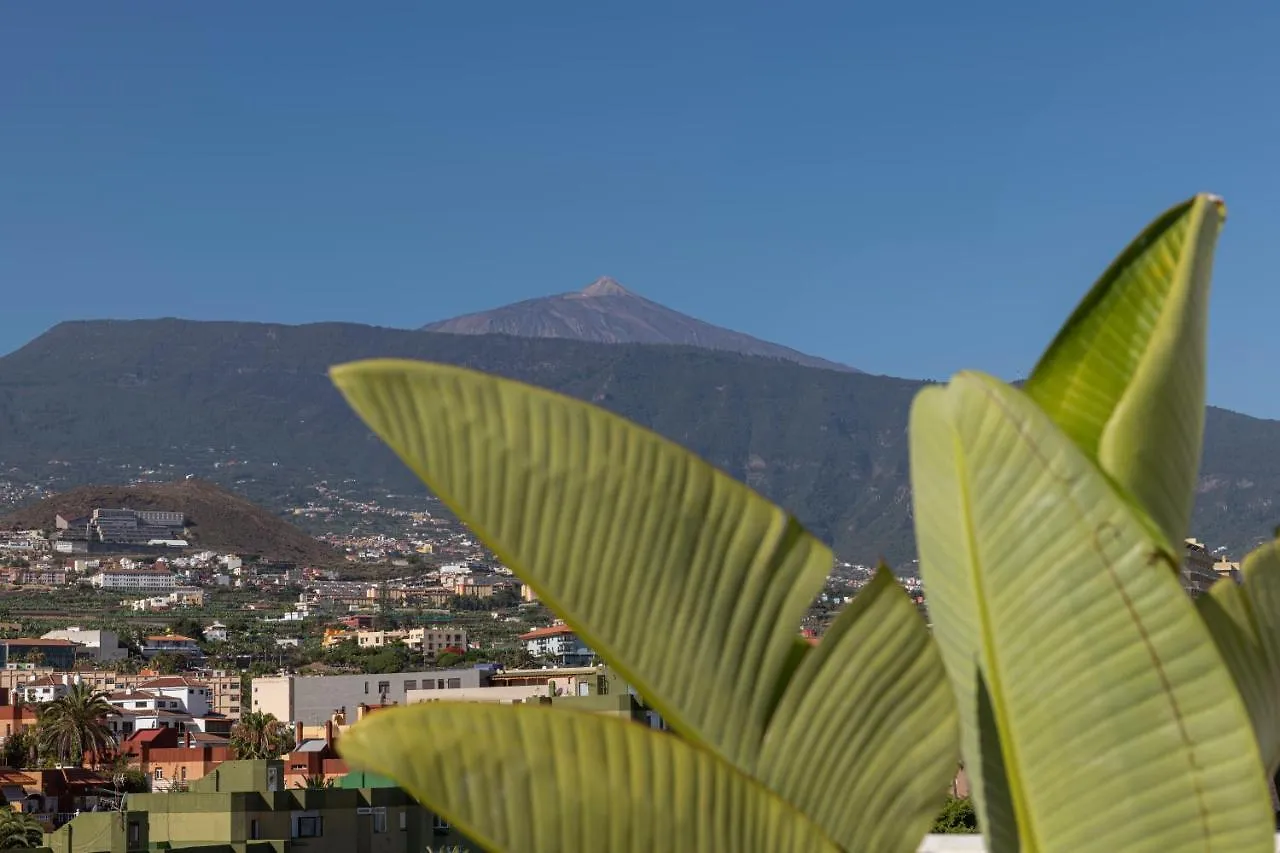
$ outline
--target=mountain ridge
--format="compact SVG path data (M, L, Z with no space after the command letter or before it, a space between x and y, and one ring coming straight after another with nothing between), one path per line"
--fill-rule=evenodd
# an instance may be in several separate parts
M424 325L421 330L440 333L477 335L506 334L522 337L562 338L614 344L629 343L685 345L786 360L816 368L857 372L855 368L808 354L688 316L632 292L611 277L603 276L581 290L523 300L485 311L470 313Z
M334 363L374 357L413 358L465 366L546 387L605 407L677 442L787 509L845 558L864 563L883 557L897 564L914 558L906 432L909 406L922 381L809 368L789 362L678 345L604 344L559 339L442 334L337 323L298 325L170 320L72 321L58 325L0 360L0 473L0 478L59 477L67 486L121 477L119 465L173 466L212 479L275 509L298 504L306 482L353 480L375 493L422 491L419 483L350 411L325 374ZM1225 544L1235 553L1271 534L1280 514L1280 423L1210 407L1193 534L1212 545ZM237 466L213 467L234 457Z

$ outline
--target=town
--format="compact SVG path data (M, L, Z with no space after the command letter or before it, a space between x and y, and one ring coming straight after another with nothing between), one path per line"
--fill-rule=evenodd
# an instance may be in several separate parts
M153 816L185 810L183 795L217 793L233 819L214 834L230 843L276 836L346 840L398 826L409 845L440 842L465 848L469 841L387 781L349 771L335 746L349 727L378 709L443 699L471 702L556 704L627 717L662 730L667 725L522 583L458 525L426 511L385 510L376 502L335 501L342 510L379 517L380 533L319 534L337 556L329 566L307 566L194 548L182 537L190 522L181 511L96 507L83 518L56 517L44 528L8 532L0 541L0 562L8 589L0 604L0 708L5 796L53 850L79 851L77 839L124 831L123 846L211 838L207 822L160 822ZM872 568L838 561L800 631L811 645L872 575ZM1239 581L1239 565L1188 538L1181 573L1184 588L1195 597L1223 576ZM927 620L927 604L919 579L909 570L897 578ZM235 797L250 792L286 794L285 800ZM967 795L967 780L959 773L953 793ZM298 513L328 514L333 510L312 504ZM107 813L126 815L122 829Z

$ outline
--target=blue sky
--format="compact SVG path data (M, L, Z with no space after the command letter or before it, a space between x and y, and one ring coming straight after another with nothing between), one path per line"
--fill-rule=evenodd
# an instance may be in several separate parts
M698 317L878 373L938 379L967 366L1010 378L1026 373L1062 319L1113 255L1158 211L1201 189L1225 195L1231 215L1219 249L1211 332L1210 401L1260 416L1280 418L1280 289L1280 108L1280 8L1273 3L878 4L630 3L277 3L6 3L0 13L0 351L10 351L62 319L163 316L296 322L338 319L402 327L581 286L609 274L643 295Z

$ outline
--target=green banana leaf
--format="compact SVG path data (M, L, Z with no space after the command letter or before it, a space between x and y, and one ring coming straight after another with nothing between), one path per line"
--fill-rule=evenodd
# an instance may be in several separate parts
M940 805L957 762L956 714L938 654L925 625L889 573L883 572L840 618L818 650L795 638L802 616L830 568L831 554L783 511L674 444L593 406L533 387L453 367L410 362L369 362L334 368L335 382L366 421L491 548L679 730L708 745L743 769L771 782L846 849L914 850Z
M939 651L915 607L887 568L881 568L873 579L841 613L817 647L805 657L785 693L766 736L757 776L816 821L843 850L914 853L936 816L958 765L958 717Z
M465 524L683 735L710 745L737 765L749 770L773 710L798 661L795 641L803 616L832 567L833 555L789 515L677 445L604 410L546 390L453 366L387 359L343 365L332 369L333 381L364 420Z
M577 853L675 851L741 853L791 851L836 853L838 849L816 826L785 801L713 753L674 736L621 719L553 708L439 702L386 710L361 721L342 738L339 749L349 765L389 777L487 849L528 853Z
M1199 610L1228 666L1249 710L1263 760L1271 777L1280 771L1280 540L1256 549L1243 563L1241 584L1225 578L1215 583L1208 594L1200 597L1197 602Z
M1139 504L1163 534L1170 553L1178 553L1187 534L1202 445L1205 397L1205 359L1208 304L1214 248L1226 213L1221 199L1203 193L1169 210L1144 230L1107 270L1077 308L1042 357L1024 388L1054 422Z
M913 404L910 428L913 491L920 559L934 630L961 711L963 754L991 851L1274 851L1273 820L1265 777L1245 706L1205 627L1174 573L1150 571L1150 564L1168 559L1133 510L1092 462L1026 394L982 374L963 373L946 386L926 388Z

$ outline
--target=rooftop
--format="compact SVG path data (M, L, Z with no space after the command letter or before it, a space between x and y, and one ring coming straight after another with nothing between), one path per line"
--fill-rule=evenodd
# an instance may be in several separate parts
M531 640L545 637L576 634L573 628L563 624L536 629L520 636L519 639L523 641Z

